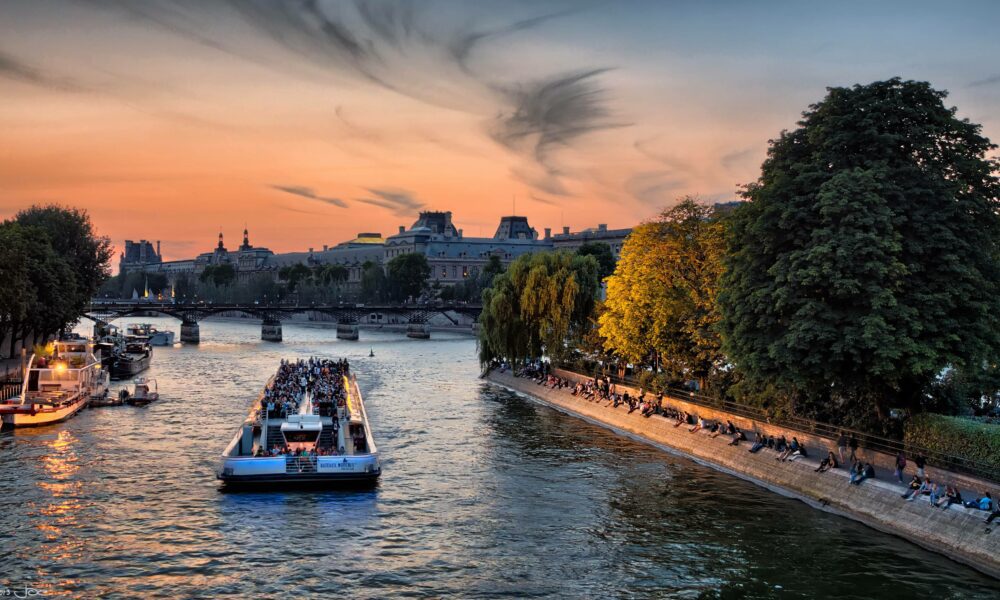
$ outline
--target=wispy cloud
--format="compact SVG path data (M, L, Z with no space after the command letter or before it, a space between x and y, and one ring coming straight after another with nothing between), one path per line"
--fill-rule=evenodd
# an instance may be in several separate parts
M638 200L646 204L657 205L664 204L669 198L670 193L684 187L685 181L673 178L671 173L662 171L638 172L628 179L625 186L627 191Z
M1000 74L998 74L974 81L968 84L968 87L980 87L992 85L1000 83Z
M24 62L6 53L0 52L0 77L36 86L58 91L75 92L86 91L86 87L71 79L49 73L37 67Z
M558 205L558 203L551 199L542 197L532 193L528 195L532 200L543 205L554 206Z
M613 120L607 102L607 90L599 84L597 78L608 69L594 69L557 75L527 83L511 86L503 92L512 109L498 115L491 125L491 135L499 143L508 148L526 154L550 176L558 179L562 174L553 160L553 154L558 148L569 146L588 133L624 126Z
M487 48L504 50L499 42L507 37L581 12L591 4L551 7L551 3L530 3L499 11L475 4L444 5L410 0L361 0L339 2L316 0L232 0L216 3L180 0L136 4L119 0L87 0L119 11L126 18L252 62L270 62L272 68L286 68L289 54L314 72L351 76L426 104L472 114L489 123L486 134L530 164L522 169L533 174L520 179L544 192L566 195L564 181L573 176L558 163L557 152L580 142L587 133L624 125L612 118L609 92L601 80L607 68L584 68L539 78L513 80L489 59L472 63L473 56L484 53ZM247 36L234 37L234 18L286 52L265 52ZM349 134L373 143L386 143L377 133L355 126L338 107L334 113Z
M367 191L371 193L373 197L361 197L354 199L358 202L384 208L391 211L398 216L408 216L424 208L425 204L415 198L411 192L404 190L393 188L368 188Z
M348 206L347 202L341 199L333 197L327 197L318 195L312 188L302 186L280 185L271 184L269 187L273 189L304 198L343 208Z

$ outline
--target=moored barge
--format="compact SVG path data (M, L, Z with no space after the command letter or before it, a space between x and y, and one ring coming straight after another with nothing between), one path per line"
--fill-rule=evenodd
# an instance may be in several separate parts
M218 477L226 487L297 485L370 485L376 482L381 472L378 450L373 439L360 389L347 361L310 358L309 360L282 361L276 374L270 378L251 408L248 416L223 453Z

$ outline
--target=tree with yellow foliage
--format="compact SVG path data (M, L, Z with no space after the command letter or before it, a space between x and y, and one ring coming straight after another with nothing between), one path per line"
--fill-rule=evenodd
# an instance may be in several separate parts
M685 197L674 207L665 211L656 219L639 225L625 241L616 270L607 280L607 296L604 313L599 317L600 333L605 341L606 349L634 364L655 365L677 378L698 380L704 390L709 376L721 363L720 342L716 327L719 317L716 307L717 285L723 269L722 259L725 252L724 224L713 208L700 204L693 197Z

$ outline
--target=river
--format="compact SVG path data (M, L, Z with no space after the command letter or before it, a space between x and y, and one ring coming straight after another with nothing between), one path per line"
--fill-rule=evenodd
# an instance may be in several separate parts
M523 399L479 380L475 341L464 334L434 332L432 341L408 340L401 333L363 330L361 342L339 342L332 327L285 323L283 343L260 342L257 322L208 321L201 323L201 345L157 348L149 375L158 378L162 400L146 408L120 407L89 409L62 425L0 433L0 585L17 592L27 587L46 597L309 597L315 595L352 599L396 597L861 598L997 598L999 582L912 544L764 490L752 484L650 448ZM372 491L222 493L214 476L218 456L280 358L348 356L359 380L384 462L381 483ZM178 328L175 321L147 318L162 328Z

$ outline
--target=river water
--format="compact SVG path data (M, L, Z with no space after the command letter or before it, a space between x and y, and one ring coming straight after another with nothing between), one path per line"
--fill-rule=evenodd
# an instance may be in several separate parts
M864 598L997 598L999 582L906 542L773 494L743 481L653 449L543 407L479 380L474 340L467 336L435 332L431 341L408 340L400 333L363 330L361 342L337 342L333 328L286 323L283 343L260 342L257 323L210 321L201 323L202 345L156 349L150 375L159 380L162 401L145 408L119 407L86 410L65 424L0 434L0 585L23 594L25 586L47 597L301 597L376 598L393 597ZM214 476L218 456L279 359L311 356L349 357L360 382L384 464L380 484L372 491L221 493ZM176 321L150 319L162 327L176 327Z

